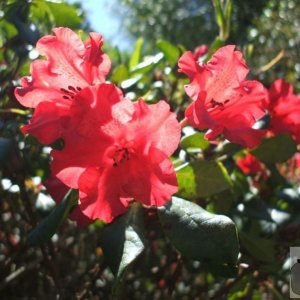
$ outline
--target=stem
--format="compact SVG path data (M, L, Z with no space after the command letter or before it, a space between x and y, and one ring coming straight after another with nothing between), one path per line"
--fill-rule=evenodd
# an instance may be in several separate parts
M0 109L0 113L12 113L22 115L26 115L30 113L30 111L28 110L23 110L15 108L11 108L9 109Z
M179 122L179 123L182 128L188 124L188 119L185 117L184 119Z
M278 55L269 62L265 65L260 68L255 74L255 76L257 76L262 73L267 71L280 61L285 55L285 51L283 50L282 50L277 54Z
M250 267L243 269L239 275L233 280L229 281L226 281L228 282L216 292L216 294L211 297L210 300L217 300L222 299L223 296L227 296L227 295L232 287L240 281L245 275L254 271L256 267L257 266L253 266L251 267Z

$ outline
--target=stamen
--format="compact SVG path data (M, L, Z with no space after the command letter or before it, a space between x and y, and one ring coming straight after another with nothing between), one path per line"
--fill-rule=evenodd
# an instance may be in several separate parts
M216 107L220 108L220 110L224 110L225 108L225 106L223 106L229 102L231 100L227 99L223 102L219 102L213 99L210 101L210 102L213 109Z
M69 95L72 94L74 93L72 92L71 92L63 88L60 88L61 91Z
M72 91L76 91L74 87L72 86L68 86L68 89Z
M129 160L130 158L130 150L128 148L124 148L124 147L115 151L113 158L114 164L113 162L113 167L117 167L118 165L126 160Z

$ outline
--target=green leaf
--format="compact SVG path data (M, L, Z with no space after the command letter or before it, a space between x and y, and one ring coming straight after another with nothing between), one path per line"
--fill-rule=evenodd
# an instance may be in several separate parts
M140 79L141 81L142 76L141 74L137 74L135 77L127 79L123 81L122 80L121 87L123 89L128 89L132 87L138 83L139 81Z
M189 152L193 152L200 149L203 150L207 149L210 144L204 137L204 134L198 132L188 136L184 136L181 141L180 145L182 149L186 150Z
M231 182L228 174L225 168L221 162L200 160L198 161L194 161L184 165L184 166L179 168L177 172L177 176L179 185L178 195L182 197L187 199L210 196L223 191L231 187Z
M114 69L111 80L115 83L119 84L129 78L129 73L127 67L125 65L121 64L122 65L119 65Z
M260 261L270 263L275 261L276 250L275 249L275 241L271 239L269 239L258 237L248 233L240 232L239 235L241 242L242 246L254 257Z
M175 46L168 42L164 40L158 40L157 42L157 46L163 53L165 57L171 66L175 66L177 63L178 59L180 55L180 50Z
M66 195L62 201L56 206L54 208L49 215L38 224L36 228L35 228L29 233L27 241L30 246L37 246L48 241L56 232L60 226L68 216L68 215L71 210L78 202L78 192L74 190L70 190Z
M226 3L224 11L225 25L225 35L226 39L227 39L230 33L231 13L232 15L233 1L231 0L227 0Z
M209 48L209 51L207 57L205 61L207 62L212 56L215 52L225 44L224 40L222 40L219 36L217 37L216 37L214 41L212 43Z
M130 72L132 75L139 74L144 74L151 71L162 59L163 58L163 54L161 53L159 53L153 56L146 57L143 62L141 62L131 69Z
M215 15L216 21L219 27L221 28L223 27L225 23L225 19L223 11L223 8L221 3L220 0L213 0L214 7L215 11Z
M103 250L105 259L113 273L117 278L121 277L126 269L136 260L143 251L145 247L144 242L144 234L143 211L140 205L135 204L123 215L108 225L104 228L101 235L100 244Z
M186 257L192 259L208 262L215 264L236 264L239 248L238 240L235 225L227 216L211 214L196 204L173 196L172 201L165 206L158 209L158 213L165 232L167 236L175 247Z
M129 62L129 68L130 70L134 67L140 62L141 58L141 54L142 48L144 41L144 39L143 38L139 38L136 42L134 49Z
M13 141L10 139L0 137L0 166L2 166L6 163L9 156L10 155L13 148Z
M62 26L69 27L73 29L80 29L83 19L82 14L80 14L78 8L72 5L60 2L59 3L51 2L47 1L47 4L54 18L56 27L57 26Z
M290 135L286 134L283 134L264 140L260 146L250 152L254 155L261 161L265 163L269 163L284 162L294 155L297 150L297 146L296 142L292 139Z

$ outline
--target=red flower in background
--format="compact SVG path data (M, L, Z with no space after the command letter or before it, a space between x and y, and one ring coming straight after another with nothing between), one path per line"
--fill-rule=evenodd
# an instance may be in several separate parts
M55 35L50 35L42 37L37 44L37 49L41 55L45 56L48 60L36 60L31 65L31 78L25 77L21 79L21 87L15 89L15 95L19 102L26 107L36 108L34 115L29 124L22 128L23 133L29 133L38 138L41 143L48 144L58 138L61 132L61 124L60 120L68 115L69 108L76 94L85 87L103 82L110 69L111 63L107 55L102 53L101 48L103 41L102 36L96 33L90 33L90 37L85 43L71 30L67 28L55 28L53 31ZM43 134L47 131L47 135Z
M256 175L260 173L262 173L261 174L265 172L265 168L264 166L256 157L249 153L247 153L245 157L242 157L238 158L236 162L238 167L240 168L245 175Z
M171 162L168 157L177 149L180 138L180 128L175 115L169 111L169 106L166 102L162 101L152 105L147 105L141 100L134 103L127 99L123 99L117 88L110 84L102 84L84 89L77 97L70 110L74 124L72 125L73 131L65 137L65 148L61 151L52 151L53 159L54 157L52 172L64 183L69 187L79 189L80 195L80 202L79 207L83 214L93 220L98 218L110 223L116 216L125 212L126 208L133 199L146 205L163 206L177 190L177 182L176 175ZM103 93L103 89L110 90L110 92Z
M276 134L285 133L289 133L299 145L300 143L300 97L294 94L293 86L281 79L277 79L272 85L269 90L269 103L268 109L271 116L270 131Z
M195 101L190 104L186 110L186 116L190 124L200 129L209 129L205 136L210 140L215 140L219 134L223 134L229 141L240 144L247 147L253 147L259 144L264 133L262 130L256 130L252 128L255 122L265 115L264 107L267 95L265 89L262 84L256 81L246 81L245 78L249 71L242 57L241 52L234 50L236 46L230 45L221 48L215 53L207 64L202 64L195 60L194 55L190 52L185 53L179 60L179 71L185 73L190 79L190 83L186 87L186 93Z

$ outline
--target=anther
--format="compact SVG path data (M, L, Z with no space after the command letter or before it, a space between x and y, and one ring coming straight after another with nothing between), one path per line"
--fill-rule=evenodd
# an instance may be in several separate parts
M63 88L60 88L61 91L68 94L72 94L73 93Z
M68 89L72 91L76 91L74 87L72 86L68 86Z

